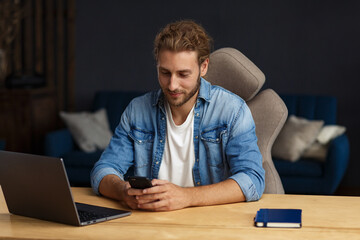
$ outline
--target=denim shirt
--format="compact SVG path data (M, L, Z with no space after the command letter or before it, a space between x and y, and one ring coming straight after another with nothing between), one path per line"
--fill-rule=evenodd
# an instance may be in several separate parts
M201 77L201 84L194 110L194 135L195 163L193 167L193 177L195 186L214 184L230 178L236 181L243 192L247 201L256 201L261 197L265 186L264 180L265 172L262 166L262 157L257 144L257 137L255 133L255 125L250 111L244 100L238 96L218 86L213 86ZM98 162L96 162L91 173L91 181L94 192L99 194L98 187L103 177L110 174L118 175L123 181L126 173L132 166L135 176L145 176L152 179L157 178L161 163L164 150L166 135L166 112L164 106L164 96L160 90L133 99L124 112L111 140Z

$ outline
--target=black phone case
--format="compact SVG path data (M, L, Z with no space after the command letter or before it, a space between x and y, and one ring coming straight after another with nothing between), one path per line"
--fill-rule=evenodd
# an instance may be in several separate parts
M129 182L132 188L139 189L143 189L152 187L152 185L151 180L145 177L140 177L134 176L136 177L129 177Z

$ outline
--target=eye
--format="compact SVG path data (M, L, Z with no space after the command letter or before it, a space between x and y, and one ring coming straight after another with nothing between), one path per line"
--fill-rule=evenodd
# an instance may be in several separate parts
M163 75L169 76L170 74L170 72L166 71L161 71L160 73Z
M187 73L181 73L178 75L182 78L186 78L190 75Z

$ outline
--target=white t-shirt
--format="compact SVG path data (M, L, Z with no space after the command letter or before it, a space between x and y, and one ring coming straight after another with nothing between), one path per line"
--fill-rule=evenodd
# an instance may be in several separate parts
M194 187L193 175L192 171L195 161L195 157L193 137L194 125L194 107L193 107L184 123L180 125L176 125L173 120L170 107L167 102L165 105L167 120L167 127L166 140L164 152L163 157L160 168L158 178L163 180L167 180L179 186L184 187Z

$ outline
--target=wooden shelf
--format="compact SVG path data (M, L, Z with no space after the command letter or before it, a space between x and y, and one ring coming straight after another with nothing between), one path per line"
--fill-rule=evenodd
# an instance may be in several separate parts
M0 139L6 140L6 150L33 153L42 153L44 135L60 126L58 112L62 110L69 111L74 110L75 42L75 0L24 0L20 1L6 0L0 0L0 33L6 34L0 34L0 47L5 53L6 68L5 75L6 79L39 76L44 79L44 87L28 89L5 89L4 78L0 79Z
M6 142L6 150L11 151L34 153L40 154L43 153L44 137L47 132L56 129L59 124L57 101L55 90L47 88L48 89L26 89L0 90L0 139L4 139Z

